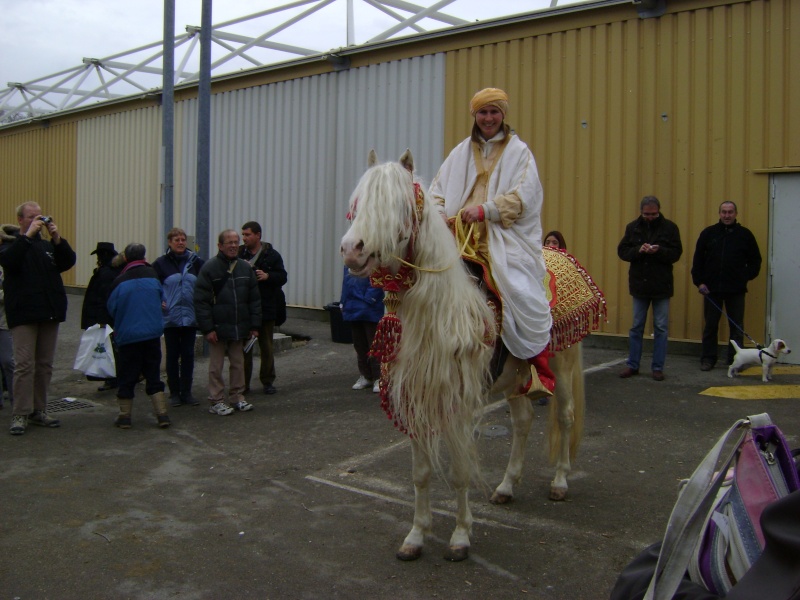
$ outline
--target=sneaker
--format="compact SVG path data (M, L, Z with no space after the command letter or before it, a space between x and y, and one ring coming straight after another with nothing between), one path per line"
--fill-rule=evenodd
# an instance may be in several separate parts
M23 415L13 415L10 430L10 435L20 435L24 434L26 429L27 423L27 417Z
M630 367L627 367L621 371L619 375L620 378L629 378L638 374L638 369L634 369Z
M234 412L234 409L222 401L214 403L209 409L209 413L221 416L225 416L229 415Z
M380 384L379 380L376 380L374 383L372 391L374 392L372 393L380 393Z
M180 396L178 394L175 394L171 395L169 400L170 402L170 406L173 407L180 407L182 403Z
M277 391L275 387L271 384L266 384L264 387L264 394L271 395L275 394Z
M353 390L359 390L364 389L372 385L372 381L369 380L363 376L360 376L356 382L352 387Z
M166 413L161 415L157 415L157 423L160 428L166 428L170 426L171 422L170 418Z
M235 409L240 411L243 412L249 411L253 409L253 405L244 400L241 400L233 405Z
M29 415L28 419L30 423L41 426L53 428L56 428L60 426L60 420L52 418L44 411L35 410L34 412Z

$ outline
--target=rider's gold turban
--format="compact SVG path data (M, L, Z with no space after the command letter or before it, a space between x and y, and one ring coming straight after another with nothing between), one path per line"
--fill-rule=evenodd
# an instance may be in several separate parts
M508 110L508 95L503 90L496 88L485 88L474 95L470 103L470 112L473 117L482 108L488 105L496 106L503 114L504 119Z

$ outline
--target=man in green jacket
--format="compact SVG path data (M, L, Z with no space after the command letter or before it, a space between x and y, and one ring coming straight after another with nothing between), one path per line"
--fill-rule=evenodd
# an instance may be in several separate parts
M198 275L194 294L195 310L198 327L209 343L209 386L210 413L222 416L231 414L234 409L245 412L254 407L243 398L245 384L243 347L248 338L258 337L261 320L261 301L256 276L251 266L245 261L237 258L239 247L239 234L234 230L228 229L221 232L218 237L218 254L204 264ZM225 392L223 374L224 359L227 352L229 359L229 402L225 402Z

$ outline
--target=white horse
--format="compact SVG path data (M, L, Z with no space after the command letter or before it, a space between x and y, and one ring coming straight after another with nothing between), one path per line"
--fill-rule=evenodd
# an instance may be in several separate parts
M490 392L502 392L510 404L513 427L512 451L504 479L491 497L493 503L507 503L513 496L513 485L520 480L528 433L533 419L533 405L522 389L532 375L527 361L508 355L501 373L492 387L490 369L496 335L495 317L483 294L461 261L460 253L446 224L413 178L413 158L408 150L398 162L372 166L377 161L371 152L370 165L351 196L349 217L353 223L341 241L341 254L352 275L369 277L386 292L387 315L379 328L372 350L381 354L382 374L380 385L383 406L398 428L411 436L415 506L413 525L396 555L401 561L420 557L425 535L431 531L432 517L428 484L433 471L442 471L438 440L443 439L449 455L449 478L457 499L456 523L445 558L456 561L468 557L472 519L467 495L471 479L482 482L473 432ZM567 491L567 476L582 433L584 394L580 344L558 353L551 363L557 383L550 405L550 432L551 458L555 457L556 475L551 485L551 499L564 499Z

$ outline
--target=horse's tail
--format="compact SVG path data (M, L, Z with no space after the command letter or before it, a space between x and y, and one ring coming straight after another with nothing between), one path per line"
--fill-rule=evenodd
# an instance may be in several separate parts
M556 377L556 387L555 394L550 403L548 434L549 458L552 465L559 459L563 435L569 435L569 452L570 460L575 460L583 435L585 411L585 394L582 355L582 344L578 343L556 354L552 360L552 367Z

